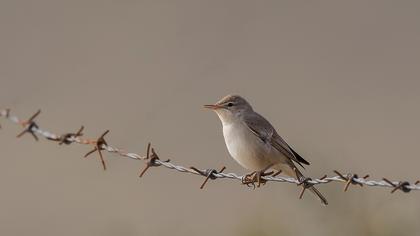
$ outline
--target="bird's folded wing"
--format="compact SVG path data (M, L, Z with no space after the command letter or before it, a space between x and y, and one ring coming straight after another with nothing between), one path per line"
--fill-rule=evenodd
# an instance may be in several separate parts
M308 162L290 148L290 147L281 137L276 131L272 125L263 117L257 113L252 113L243 117L244 122L253 133L264 142L269 143L280 152L288 158L293 161L297 163L304 168L302 164L309 164Z

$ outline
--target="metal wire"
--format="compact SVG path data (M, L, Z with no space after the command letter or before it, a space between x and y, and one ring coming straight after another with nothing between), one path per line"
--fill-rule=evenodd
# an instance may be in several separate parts
M239 180L243 182L247 175L238 175L234 173L223 173L224 166L220 172L213 169L199 169L192 167L187 168L183 166L173 164L170 160L162 161L149 143L146 156L124 151L110 145L105 141L104 137L108 132L107 130L103 135L96 139L88 139L82 138L83 125L77 133L67 133L62 135L58 135L40 128L34 121L36 117L40 114L40 110L33 115L29 120L22 120L15 116L10 114L10 109L0 110L0 116L16 124L20 125L25 129L17 136L20 137L26 133L30 134L37 140L39 135L51 141L56 141L60 144L70 144L75 143L94 146L93 150L85 155L86 157L94 152L98 152L102 161L104 169L106 169L105 160L103 159L101 151L106 151L117 155L135 160L143 160L146 164L146 168L141 172L140 177L144 174L149 167L154 167L161 166L181 172L204 176L206 177L205 181L200 188L203 188L208 179L221 179L225 178ZM382 187L391 188L393 193L398 190L405 192L409 192L412 190L420 190L420 180L411 185L408 181L391 181L385 178L378 181L372 180L368 180L368 175L361 178L356 174L342 174L337 171L333 171L338 175L331 177L324 176L318 179L309 179L304 180L305 184L293 178L282 176L273 175L263 176L262 179L266 181L290 183L300 185L302 185L304 189L314 185L323 184L327 184L333 182L341 182L345 183L344 188L346 192L350 185L355 185L375 187Z

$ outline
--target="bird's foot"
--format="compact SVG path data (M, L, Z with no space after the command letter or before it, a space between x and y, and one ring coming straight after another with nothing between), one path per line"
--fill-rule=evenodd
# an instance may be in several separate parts
M242 179L242 184L246 184L249 188L250 187L252 186L255 190L255 187L260 187L262 183L263 186L268 181L264 179L261 177L272 175L273 173L272 171L268 172L262 171L255 171L245 175L244 176ZM257 183L257 185L254 184Z

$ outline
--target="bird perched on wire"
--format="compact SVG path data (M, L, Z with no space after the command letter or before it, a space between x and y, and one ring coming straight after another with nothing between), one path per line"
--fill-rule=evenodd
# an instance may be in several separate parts
M231 156L243 167L254 172L246 175L246 179L251 180L252 183L258 182L258 187L266 171L270 169L281 171L286 174L297 179L302 182L307 180L297 167L296 164L301 166L310 164L290 147L280 135L276 131L274 127L262 116L253 110L252 106L243 98L238 95L229 95L212 105L205 105L204 107L214 110L217 114L222 122L224 139L228 150ZM323 195L313 186L308 186L308 189L318 197L324 205L329 204Z

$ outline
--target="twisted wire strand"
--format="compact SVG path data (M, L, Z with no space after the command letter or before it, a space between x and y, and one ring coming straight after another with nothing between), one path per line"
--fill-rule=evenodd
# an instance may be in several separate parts
M99 149L112 153L135 160L141 160L146 161L147 167L154 166L162 166L180 172L204 176L208 178L215 179L222 178L233 179L243 181L246 176L233 173L226 173L218 172L213 169L197 169L192 167L188 168L180 165L176 165L169 161L162 161L156 155L154 159L150 159L148 155L144 156L134 153L125 151L103 142L99 139L86 139L76 135L77 134L58 135L42 129L32 120L27 121L19 119L17 116L10 114L10 109L0 110L0 116L14 123L22 126L26 132L30 133L36 137L37 134L51 141L60 141L69 144L76 143L86 145L98 145ZM393 188L392 193L398 190L405 192L409 192L412 190L420 190L420 180L413 184L406 181L389 181L388 179L384 178L378 181L374 180L368 180L367 177L360 178L355 174L348 174L344 175L336 171L335 172L339 175L331 177L325 177L318 179L307 179L303 187L307 189L307 185L327 184L333 182L342 182L346 183L345 192L350 184L363 185L374 187L380 187ZM265 181L280 182L302 185L302 182L295 179L283 176L264 176L262 177ZM33 116L36 117L40 111Z

